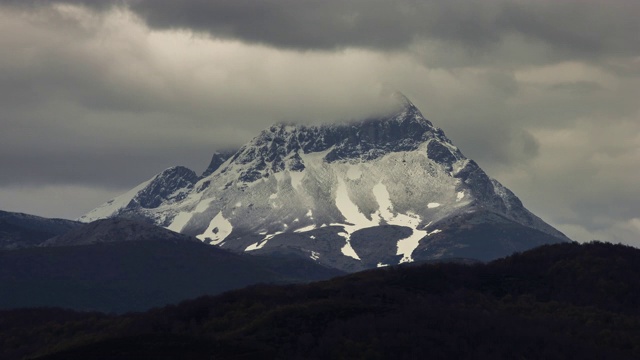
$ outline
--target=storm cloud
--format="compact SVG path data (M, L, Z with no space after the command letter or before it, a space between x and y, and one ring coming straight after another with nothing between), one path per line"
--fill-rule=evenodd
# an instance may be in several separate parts
M527 41L550 47L553 59L597 58L603 55L634 56L640 49L640 25L637 20L640 4L633 0L618 0L604 3L598 0L570 1L523 1L489 0L481 2L472 2L460 0L433 0L429 1L409 0L388 1L384 0L218 0L214 1L186 0L177 2L172 0L122 0L114 1L54 0L49 2L79 4L103 10L113 6L130 9L143 19L150 27L160 29L186 29L207 33L217 38L234 39L283 48L331 50L352 47L383 49L402 49L417 41L428 40L440 41L454 46L461 45L474 51L491 51L509 36L515 36ZM47 2L35 0L5 0L4 3L25 6L41 6Z
M189 0L73 1L1 0L0 5L0 127L0 209L30 212L47 216L76 217L168 167L183 164L201 173L214 150L236 148L276 121L314 123L351 120L380 113L392 106L385 94L396 89L403 92L470 157L517 194L528 208L576 240L600 239L640 245L640 174L636 167L640 160L640 26L640 3L632 0L603 1L449 1L315 0L215 1Z

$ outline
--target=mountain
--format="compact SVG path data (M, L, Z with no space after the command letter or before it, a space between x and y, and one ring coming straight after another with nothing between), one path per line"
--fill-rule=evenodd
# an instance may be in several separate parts
M465 257L490 260L542 244L568 241L567 237L527 210L512 192L490 177L474 161L469 159L404 96L399 96L400 104L392 114L350 123L315 126L278 124L266 129L222 163L219 158L201 178L182 167L171 168L124 194L81 217L81 222L114 216L141 219L183 233L195 236L208 243L236 251L260 254L289 254L312 259L322 264L347 271L352 271L419 260Z
M0 312L0 357L4 359L38 358L45 359L301 359L639 359L640 352L640 250L620 245L597 243L583 244L565 243L545 246L485 264L465 265L448 263L392 267L371 270L312 284L289 286L257 286L212 297L204 297L144 313L110 316L92 313L77 313L53 309L31 309Z
M106 219L87 224L47 241L43 246L0 252L0 309L52 306L84 310L96 310L108 312L140 311L207 294L211 295L257 283L281 283L304 282L330 278L341 274L341 272L324 267L309 260L285 258L279 259L238 254L205 244L195 238L152 225L126 219Z
M20 213L0 211L0 250L14 249L38 246L48 239L65 233L82 225L82 223L74 221L61 219L52 219Z

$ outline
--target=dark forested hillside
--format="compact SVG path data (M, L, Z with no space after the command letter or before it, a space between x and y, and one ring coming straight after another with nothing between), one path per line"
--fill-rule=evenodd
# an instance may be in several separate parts
M175 242L160 238L150 241L126 241L85 245L49 247L0 251L0 310L22 307L51 307L55 306L87 311L95 310L109 312L141 311L208 294L212 295L258 283L280 283L305 282L330 278L343 273L320 266L309 260L268 258L232 253L194 240Z
M115 316L50 309L17 310L0 313L0 358L40 357L44 359L91 359L154 358L158 359L293 358L320 359L334 358L387 359L627 359L640 358L640 250L619 245L596 243L582 245L569 243L542 247L487 264L433 264L379 269L306 285L258 286L213 297L204 297L144 313Z

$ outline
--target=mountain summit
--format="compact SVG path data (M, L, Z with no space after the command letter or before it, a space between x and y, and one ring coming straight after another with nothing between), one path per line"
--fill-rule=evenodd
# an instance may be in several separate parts
M203 241L236 251L309 257L322 264L349 271L408 262L460 257L488 260L546 243L569 241L564 235L528 211L512 192L490 177L473 161L469 159L405 97L400 96L402 106L392 114L350 123L315 126L276 124L265 130L232 155L216 153L208 170L200 177L184 167L171 168L81 217L86 222L108 217L141 218L174 231L196 236Z

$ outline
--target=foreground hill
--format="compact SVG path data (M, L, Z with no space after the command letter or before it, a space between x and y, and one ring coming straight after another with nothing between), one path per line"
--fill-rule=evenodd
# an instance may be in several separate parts
M0 313L0 356L10 359L23 355L48 354L39 359L177 359L238 359L300 358L309 359L348 358L379 359L631 359L640 357L640 250L618 245L595 243L583 245L567 243L545 246L490 263L473 265L439 264L393 267L364 272L308 285L258 286L213 297L205 297L145 313L116 316L77 313L51 309L30 309Z
M139 311L207 294L215 294L257 283L287 283L326 279L342 273L303 259L271 258L233 254L228 251L207 245L192 237L180 234L152 225L124 219L107 219L88 224L45 242L45 247L0 251L0 309L23 307L55 306L83 310L97 310L111 312Z

